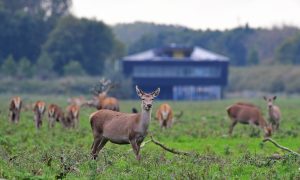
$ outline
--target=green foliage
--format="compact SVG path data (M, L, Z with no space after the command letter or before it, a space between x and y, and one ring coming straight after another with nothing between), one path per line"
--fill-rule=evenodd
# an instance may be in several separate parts
M51 58L49 57L48 53L44 52L45 53L42 53L40 57L38 59L36 65L36 75L42 78L43 79L45 79L51 77L53 74L53 62Z
M48 39L44 46L44 49L49 55L54 62L54 67L55 71L61 74L63 73L63 68L70 60L74 59L78 60L85 71L91 75L101 74L103 70L104 61L110 56L113 51L114 45L114 37L109 27L104 24L104 23L93 20L83 19L78 19L72 16L68 16L61 19L55 28L50 34Z
M34 68L31 64L29 60L25 57L24 57L19 61L17 73L19 77L23 77L28 78L33 76L34 72Z
M248 52L247 60L247 64L250 65L258 65L259 61L260 61L259 58L258 53L255 49L251 49L249 53Z
M300 67L296 66L284 65L286 66L280 65L273 65L271 66L261 66L242 68L230 68L229 73L229 80L227 88L227 91L236 92L248 90L256 92L258 91L267 92L280 92L289 94L290 93L300 93L300 80L298 80L300 75Z
M17 66L15 61L12 55L8 56L7 58L2 65L1 70L1 71L3 75L14 76L17 72Z
M30 14L31 8L29 4L31 3L32 6L34 6L40 2L34 3L30 0L29 1L25 0L18 1L18 0L9 1L7 0L1 0L5 7L2 11L0 8L0 23L1 21L0 30L0 48L1 50L0 59L7 56L11 54L17 59L21 59L22 57L26 57L33 62L36 62L41 50L42 45L46 39L52 27L53 27L54 21L46 21L40 13L34 14ZM24 12L26 8L29 12Z
M279 46L278 50L277 51L277 60L280 62L284 64L300 64L300 33L299 33L295 36L287 40Z
M70 61L69 63L64 66L64 75L71 76L81 76L85 74L85 73L80 64L78 61Z
M56 17L60 17L68 13L72 2L71 0L20 0L0 0L0 4L3 5L6 10L12 14L17 13L27 13L31 15L32 16L42 16L42 18Z

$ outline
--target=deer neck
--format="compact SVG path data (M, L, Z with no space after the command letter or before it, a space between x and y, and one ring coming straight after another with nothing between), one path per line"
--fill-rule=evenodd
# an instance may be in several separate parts
M140 117L139 126L139 127L142 132L146 132L148 128L151 118L151 109L149 110L148 111L143 108L142 109Z
M269 114L269 116L272 116L274 112L274 106L271 107L267 109L270 109L268 110Z
M260 126L262 129L268 126L267 125L267 124L264 118L262 117L260 117L260 123L259 121Z

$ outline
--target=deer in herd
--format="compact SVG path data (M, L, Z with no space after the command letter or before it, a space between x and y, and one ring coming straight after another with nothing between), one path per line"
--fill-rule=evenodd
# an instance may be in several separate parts
M46 108L45 102L41 101L36 101L34 105L33 111L34 113L34 119L36 128L39 129L42 125L42 118L45 112Z
M272 125L272 127L274 130L278 130L279 128L281 117L281 112L279 107L273 104L277 97L278 96L268 97L265 96L263 97L264 99L267 103L268 110L269 120Z
M108 97L107 95L110 90L116 86L110 82L112 81L105 79L101 79L99 83L94 89L93 91L94 95L95 95L93 100L92 101L88 101L87 104L91 106L95 106L98 110L103 109L107 109L115 111L119 111L119 103L117 99L113 97Z
M149 93L144 92L136 86L136 90L137 94L142 100L141 107L141 113L133 114L119 112L108 110L103 109L92 113L90 117L90 121L94 139L92 146L92 151L91 153L94 159L96 159L99 152L105 145L109 141L116 144L131 144L133 150L136 156L137 160L140 160L140 156L139 152L140 150L140 146L147 134L148 127L151 119L151 113L152 105L154 98L158 96L161 88L159 88L153 92Z
M20 119L20 114L22 106L22 101L20 97L18 96L13 97L10 101L9 112L9 117L10 121L14 123L18 123Z
M77 104L72 104L67 107L66 119L68 126L72 126L73 128L77 128L79 123L79 116L80 106L76 105Z
M156 112L156 118L159 122L161 128L170 128L172 125L174 120L173 117L173 111L170 105L166 103L164 103L160 105Z
M54 104L50 104L48 108L48 122L49 120L48 126L49 128L53 128L54 127L56 122L60 122L64 125L63 126L65 125L65 120L64 113L58 105Z
M231 135L233 130L233 129L237 123L254 125L259 127L264 131L265 135L265 137L270 137L272 132L272 128L268 125L263 116L260 110L257 106L247 103L243 103L239 102L241 103L236 103L230 106L226 109L229 117L231 120L231 124L229 130L229 135Z
M75 105L74 104L80 107L86 103L86 101L84 97L82 96L78 96L80 97L76 97L68 98L67 102L71 105Z

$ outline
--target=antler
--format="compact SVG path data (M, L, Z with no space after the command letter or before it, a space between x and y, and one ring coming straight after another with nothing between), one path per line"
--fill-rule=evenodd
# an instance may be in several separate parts
M115 83L114 85L111 81L111 80L105 78L101 78L97 84L92 88L92 93L97 96L98 95L103 92L107 93L113 88L117 85Z

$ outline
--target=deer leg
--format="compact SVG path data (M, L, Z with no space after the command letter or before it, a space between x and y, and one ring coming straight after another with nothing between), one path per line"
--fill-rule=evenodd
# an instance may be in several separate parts
M102 137L96 136L98 137L94 137L94 140L92 145L92 149L91 156L92 154L94 161L97 157L98 155L99 154L95 152L97 152L97 148L99 145L102 139Z
M279 128L279 121L276 125L276 130L280 129Z
M10 112L9 114L9 118L10 122L13 122L13 117L14 119L13 115L14 117L13 112Z
M172 120L168 120L167 123L167 128L170 128L172 125Z
M164 121L163 120L159 120L160 127L163 129L164 124L163 123Z
M141 157L139 153L140 148L141 147L137 144L136 139L132 139L131 141L130 139L130 143L132 146L132 148L136 156L136 158L139 162L141 158Z
M18 123L20 119L20 111L18 111L16 115L16 123Z
M233 129L237 123L238 122L234 120L233 122L232 120L232 124L230 125L229 132L230 137L232 134Z
M106 138L102 137L100 143L97 148L96 153L97 155L101 150L104 146L105 146L108 141Z
M15 112L12 112L11 118L11 122L14 123L15 123L16 116Z

